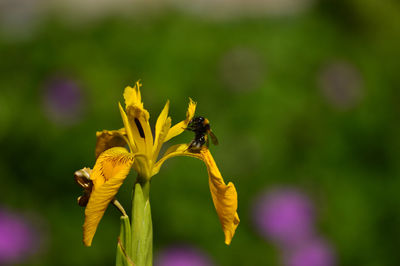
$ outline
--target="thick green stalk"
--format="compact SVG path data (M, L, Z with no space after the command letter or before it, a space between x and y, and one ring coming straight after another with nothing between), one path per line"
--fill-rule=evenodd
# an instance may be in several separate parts
M131 241L132 245L131 254L132 261L134 262L135 266L152 266L152 245L153 237L152 224L150 203L149 199L150 183L149 181L139 182L142 181L138 178L139 181L135 185L133 194L131 228Z

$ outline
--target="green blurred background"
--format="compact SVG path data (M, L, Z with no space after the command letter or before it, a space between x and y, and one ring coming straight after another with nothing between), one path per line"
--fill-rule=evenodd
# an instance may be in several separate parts
M279 250L254 229L252 208L255 197L270 187L285 186L300 188L313 200L316 210L318 231L334 247L337 265L400 265L400 202L398 190L400 186L400 123L400 77L400 3L396 1L350 0L287 0L213 2L155 1L152 5L139 1L95 2L89 1L61 1L56 5L46 1L6 1L0 4L0 203L2 207L29 216L41 234L40 251L20 263L28 265L112 265L115 260L116 239L119 231L119 214L113 207L108 208L90 248L84 247L81 241L84 210L75 203L82 190L73 181L73 171L94 164L95 131L122 128L118 106L124 87L141 78L143 102L150 113L153 125L166 100L171 100L170 114L174 123L184 119L189 96L198 103L197 113L209 118L221 145L210 148L226 182L232 181L238 189L240 224L231 246L227 247L210 196L206 169L202 162L188 158L179 158L168 161L152 182L151 197L154 225L154 253L173 243L189 243L207 253L216 265L279 265ZM128 207L135 175L133 171L117 196ZM53 93L54 87L66 83L75 88L70 99L62 93ZM188 131L170 143L188 142L194 137Z

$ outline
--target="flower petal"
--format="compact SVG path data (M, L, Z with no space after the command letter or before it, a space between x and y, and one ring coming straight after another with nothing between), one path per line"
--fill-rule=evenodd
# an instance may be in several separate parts
M128 137L129 143L128 143L131 150L131 151L136 153L138 150L138 149L133 136L133 131L130 124L127 116L123 108L119 102L119 108L126 132Z
M144 153L149 155L152 153L153 145L153 137L149 123L149 115L148 110L144 109L143 104L141 100L141 94L140 89L141 85L138 80L133 88L129 86L125 88L124 95L125 102L126 106L126 112L132 132L133 138L139 153Z
M236 211L237 209L237 193L234 185L230 182L226 185L216 164L207 147L203 147L199 153L194 153L188 150L188 144L178 144L180 145L175 145L168 149L164 155L155 165L153 169L153 175L157 174L163 162L168 159L177 156L188 156L200 159L206 164L209 177L209 183L211 195L225 235L225 243L229 245L234 235L240 220Z
M97 141L95 151L96 158L104 151L109 149L113 147L123 147L127 145L127 136L125 128L121 128L123 129L109 131L107 130L96 132Z
M153 137L150 126L148 121L149 117L147 110L138 108L135 106L128 106L126 110L128 119L133 133L133 137L139 153L143 153L149 155L152 153L153 145Z
M171 126L171 119L168 115L169 107L169 102L168 100L164 107L157 120L155 128L155 137L153 149L153 161L157 160L158 154L159 152L166 136Z
M144 109L143 104L141 100L141 96L140 87L143 85L139 82L138 80L133 88L129 86L126 87L123 94L125 102L126 107L131 106L136 106L141 109Z
M115 147L105 151L99 156L89 178L93 181L93 189L87 206L85 210L85 221L83 227L83 241L86 246L90 246L98 225L108 205L117 193L124 180L128 174L134 160L134 156L124 148L120 147Z
M157 162L153 167L152 170L152 176L156 175L159 171L163 163L168 159L177 156L185 156L194 157L200 159L202 159L200 153L194 153L189 151L191 150L188 150L189 145L187 144L176 144L178 145L174 145L167 149L167 150L162 157Z
M178 135L182 133L185 129L194 115L196 108L196 103L190 98L188 109L186 113L186 119L178 123L171 128L168 133L164 141L165 142Z

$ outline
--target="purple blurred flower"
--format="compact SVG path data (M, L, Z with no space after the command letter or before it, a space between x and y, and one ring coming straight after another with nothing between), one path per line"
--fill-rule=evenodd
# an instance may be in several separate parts
M342 62L338 61L327 64L321 71L318 78L318 83L323 95L330 104L337 109L344 110L350 109L356 106L362 98L363 90L363 84L361 75L355 66L348 62Z
M82 114L83 108L83 97L82 90L74 80L61 77L54 77L49 80L45 86L44 97L44 106L47 114L49 118L55 122L63 124L70 124L77 121Z
M186 245L180 245L178 246L168 247L162 251L158 256L155 262L155 266L209 266L213 265L209 256L200 250Z
M285 256L284 263L285 266L331 266L335 265L335 258L334 253L330 245L326 243L326 242L322 240L318 240L314 239L314 240L304 243L293 250L288 252Z
M254 209L254 219L257 227L262 235L275 241L279 244L285 247L293 247L305 241L314 235L314 212L313 207L308 197L299 191L293 188L281 188L266 192L257 198Z
M41 246L38 243L38 235L32 226L24 217L14 213L12 213L0 208L0 265L11 263L15 263L19 262L23 260L30 255L38 251L38 246Z

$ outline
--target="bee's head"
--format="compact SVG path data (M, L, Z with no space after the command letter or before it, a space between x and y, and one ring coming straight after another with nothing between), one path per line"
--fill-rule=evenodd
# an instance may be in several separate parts
M204 122L205 118L201 116L198 116L194 117L191 121L191 123L202 124Z
M205 118L201 116L195 116L197 117L193 117L191 121L190 120L189 125L196 126L202 125L204 122Z
M201 116L197 116L195 117L189 122L189 126L196 128L202 128L209 125L209 121L208 119Z

